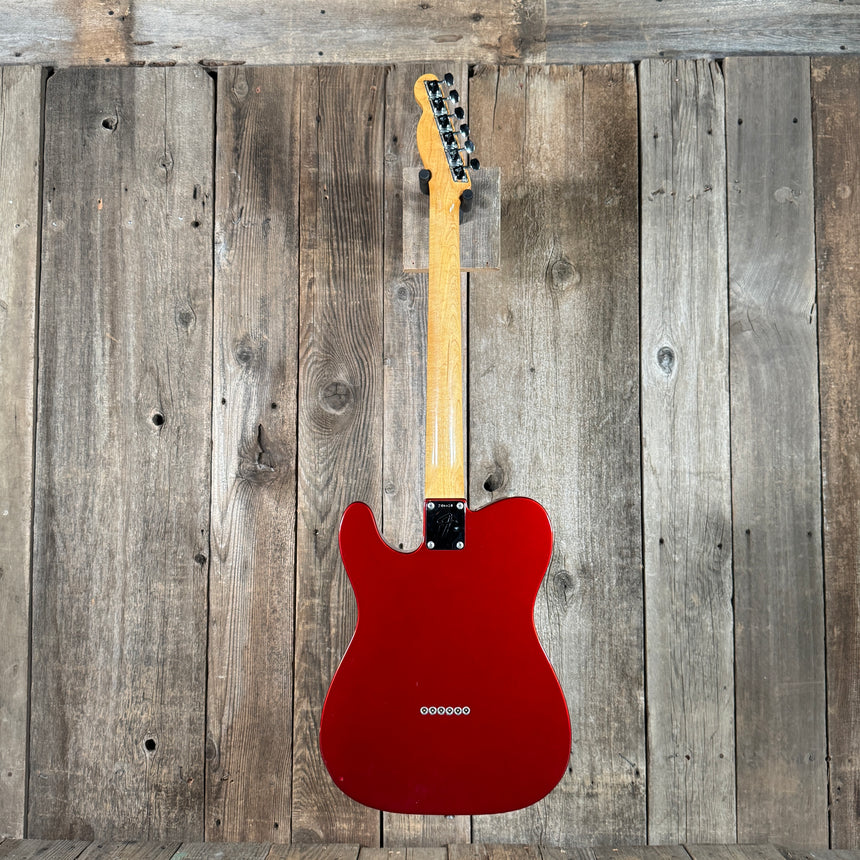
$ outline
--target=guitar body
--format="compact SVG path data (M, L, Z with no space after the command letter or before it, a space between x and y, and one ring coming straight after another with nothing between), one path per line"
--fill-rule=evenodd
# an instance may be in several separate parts
M330 686L321 717L320 744L323 761L338 788L365 805L394 812L444 815L498 813L523 807L538 801L559 782L568 764L572 734L564 694L538 640L533 621L535 598L551 557L552 533L544 508L531 499L511 497L473 512L465 508L465 538L462 550L429 549L425 544L410 554L393 550L380 536L371 510L361 502L349 506L343 517L339 536L341 555L358 603L358 620L354 636Z

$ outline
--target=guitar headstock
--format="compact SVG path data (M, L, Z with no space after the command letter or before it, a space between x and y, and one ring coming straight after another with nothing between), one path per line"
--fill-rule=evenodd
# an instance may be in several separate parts
M447 73L442 80L431 74L424 74L415 82L414 95L422 110L417 133L418 148L424 167L431 172L430 188L452 202L471 186L469 170L478 168L478 161L470 156L475 147L469 136L469 126L463 121L465 113L459 103L459 94L453 87L453 76Z

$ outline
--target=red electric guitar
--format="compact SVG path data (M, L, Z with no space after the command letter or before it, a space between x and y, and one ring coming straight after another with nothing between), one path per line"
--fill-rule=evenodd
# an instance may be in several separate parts
M462 115L450 77L421 76L413 93L422 109L416 138L425 170L429 170L430 220L424 542L409 554L392 549L380 536L371 509L359 502L347 507L339 533L341 557L356 596L359 615L355 633L328 690L320 722L320 752L333 781L344 793L368 806L393 812L449 815L505 812L535 803L557 785L568 764L572 734L564 694L538 640L533 621L535 598L551 557L553 535L544 509L534 500L512 497L471 512L465 502L462 408L459 223L461 196L470 187L468 127L454 125Z

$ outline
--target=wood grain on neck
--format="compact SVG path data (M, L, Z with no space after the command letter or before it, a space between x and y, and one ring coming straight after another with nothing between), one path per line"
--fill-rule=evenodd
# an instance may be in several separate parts
M431 178L427 362L427 385L425 471L425 498L465 498L463 434L463 384L461 346L461 312L459 226L459 197L447 200L444 194L434 194Z
M415 84L414 95L422 110L417 130L417 145L425 168L430 170L429 262L425 467L425 499L465 498L463 402L463 384L461 346L460 236L459 227L460 194L472 186L467 174L455 181L428 97L426 82L438 80L434 75L422 75Z

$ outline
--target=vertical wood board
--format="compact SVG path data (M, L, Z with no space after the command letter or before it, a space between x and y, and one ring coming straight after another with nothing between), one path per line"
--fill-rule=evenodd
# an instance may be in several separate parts
M206 830L209 839L257 842L290 840L294 575L295 571L296 408L298 302L298 196L302 70L290 68L226 69L218 77L218 134L216 182L212 510L210 590Z
M293 841L348 841L377 846L380 840L380 814L354 802L336 788L325 769L318 747L319 719L326 689L355 628L355 601L337 551L338 526L345 507L354 500L367 502L379 518L381 507L383 381L382 377L383 185L382 147L385 71L379 67L321 68L311 75L303 93L300 207L300 328L299 351L297 564L294 698Z
M486 163L502 170L502 272L470 274L469 390L470 402L470 503L475 509L494 499L522 494L545 505L556 536L553 557L536 604L536 628L568 698L573 730L573 747L568 775L544 801L514 814L475 817L472 833L477 840L551 844L640 843L645 841L645 786L644 690L639 451L637 125L635 76L632 66L580 67L479 68L470 83L471 125Z
M30 836L168 839L202 833L204 712L210 437L212 168L213 85L204 70L61 70L47 86L37 449L39 484L35 511L33 577L33 660L29 831Z
M24 832L27 755L30 612L31 529L34 488L34 420L39 202L40 132L42 71L38 68L0 68L0 245L5 249L0 259L0 389L4 403L0 415L0 691L0 836L22 837Z
M643 491L648 712L648 839L652 844L730 842L735 840L735 789L730 446L728 374L728 324L724 101L723 77L717 63L650 61L640 64L641 204L642 220L641 347Z
M746 843L772 840L815 847L828 844L825 727L823 583L821 561L820 476L809 60L802 58L731 59L725 62L730 280L730 341L735 597L738 841Z
M815 158L820 377L824 523L824 566L826 577L827 690L830 791L830 844L835 848L860 848L860 733L860 680L860 471L860 341L858 337L860 298L858 291L860 216L860 61L853 59L812 61Z

